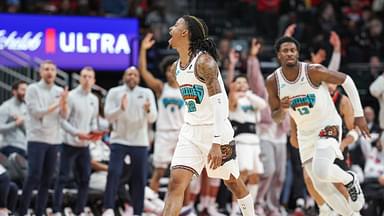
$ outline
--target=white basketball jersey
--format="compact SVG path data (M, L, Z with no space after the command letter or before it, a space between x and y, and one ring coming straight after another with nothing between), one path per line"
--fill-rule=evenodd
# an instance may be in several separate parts
M213 111L209 97L208 90L206 86L203 82L196 78L195 73L195 67L198 57L204 52L200 52L195 56L187 67L188 68L182 69L180 66L180 61L177 62L176 77L179 84L181 93L186 105L185 114L184 118L185 122L191 125L202 125L213 124L214 120ZM225 116L228 116L228 100L225 89L223 81L219 71L218 78L219 82L223 96L223 101L222 105L225 112Z
M180 93L179 88L174 88L170 87L168 83L165 83L160 97L158 100L158 117L156 125L156 130L180 130L181 127L184 121L184 102Z
M229 118L230 120L234 120L240 123L253 123L255 124L258 117L258 110L254 107L249 99L245 96L240 98L237 100L237 106L235 111L231 111L229 114Z
M259 113L258 109L254 107L249 99L245 96L240 98L237 101L237 106L235 111L230 111L229 114L229 118L231 121L235 121L242 124L245 123L251 123L255 125L256 128L256 123L259 118ZM258 144L259 142L259 136L255 133L239 133L235 138L235 140L242 143L251 144Z
M290 116L296 121L298 132L310 131L323 126L324 122L333 122L336 124L341 124L341 119L337 112L331 97L326 83L323 82L319 87L315 86L310 80L308 73L308 63L299 62L299 73L295 81L291 81L287 80L284 75L280 66L274 73L276 78L279 97L281 99L288 96L291 100L289 111Z

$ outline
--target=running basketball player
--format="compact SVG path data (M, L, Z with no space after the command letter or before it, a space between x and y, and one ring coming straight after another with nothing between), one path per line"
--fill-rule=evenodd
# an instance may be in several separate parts
M216 61L218 56L216 46L212 40L208 38L208 29L204 21L193 16L185 15L177 20L176 24L170 28L170 38L169 43L172 48L176 49L179 55L179 59L172 67L186 105L185 122L180 132L178 143L171 164L172 169L168 195L163 215L170 216L175 216L179 214L182 205L184 193L194 175L199 175L205 166L208 176L222 179L238 200L242 212L244 216L254 215L253 202L251 196L239 176L239 169L237 164L233 137L234 133L228 118L228 101L223 82Z
M342 118L342 140L340 144L340 148L343 152L344 160L336 159L334 162L344 170L349 170L346 160L348 155L347 146L355 142L358 138L358 134L354 127L354 115L353 108L350 101L348 97L344 95L338 90L336 85L332 84L328 84L328 87L337 111ZM315 189L309 176L304 169L304 178L307 189L312 198L314 199L319 208L319 216L327 216L334 215L332 211L321 196ZM294 147L298 148L297 139L297 129L292 119L291 120L291 143ZM346 189L342 183L338 183L334 185L344 196L348 198L348 193Z
M369 131L363 113L358 93L354 83L349 76L339 72L331 71L320 65L314 64L308 64L298 61L300 47L298 42L294 38L288 37L282 37L276 43L275 47L277 55L281 65L267 80L268 99L272 110L272 116L275 121L281 121L285 116L287 112L293 119L297 127L297 135L301 159L304 167L312 180L316 190L335 211L343 216L358 215L355 211L359 211L362 207L364 203L364 196L360 187L356 174L342 170L340 167L334 164L335 158L344 158L339 148L341 133L341 119L336 110L329 93L327 83L342 85L350 99L354 110L355 124L362 132L364 136L369 136ZM349 194L349 203L335 187L332 183L342 183L347 187Z

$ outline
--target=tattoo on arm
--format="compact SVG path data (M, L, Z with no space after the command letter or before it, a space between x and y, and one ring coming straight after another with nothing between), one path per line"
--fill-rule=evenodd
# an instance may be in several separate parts
M221 89L218 78L218 73L219 73L217 64L213 58L207 54L203 54L198 58L196 68L196 74L197 78L205 83L207 87L209 96L212 96L216 94L221 93Z

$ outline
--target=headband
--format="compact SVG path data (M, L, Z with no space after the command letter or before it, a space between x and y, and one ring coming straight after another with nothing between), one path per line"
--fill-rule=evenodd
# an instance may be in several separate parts
M206 39L207 38L203 24L201 22L197 17L193 16L188 16L191 18L199 24L202 32L203 34L203 38Z

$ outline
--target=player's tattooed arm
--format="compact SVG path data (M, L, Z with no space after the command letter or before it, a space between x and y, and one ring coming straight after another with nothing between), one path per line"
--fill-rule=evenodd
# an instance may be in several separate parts
M195 74L198 79L206 84L208 91L208 96L212 96L216 94L221 93L221 89L218 78L218 66L215 60L208 54L203 54L198 58L197 62Z
M272 112L272 117L275 122L279 123L283 121L285 117L287 110L289 107L290 101L289 97L286 97L280 100L279 96L278 95L278 91L276 78L274 74L273 74L268 77L266 82L266 86L268 93L268 102Z
M346 78L346 74L340 72L334 71L332 71L322 65L318 64L310 64L308 69L308 73L310 81L316 86L320 86L322 82L324 82L332 84L340 85L344 82Z

